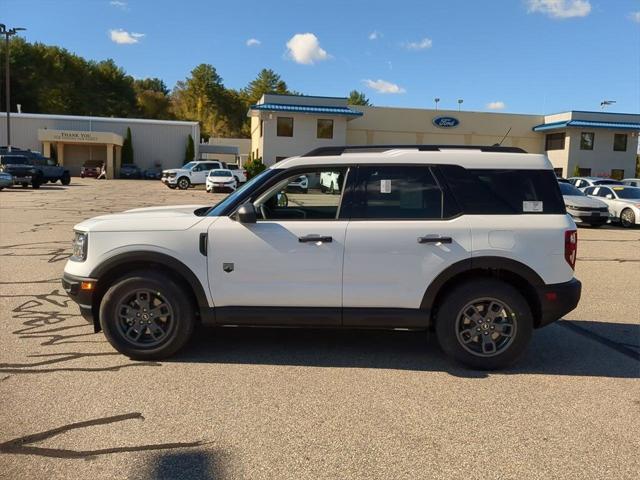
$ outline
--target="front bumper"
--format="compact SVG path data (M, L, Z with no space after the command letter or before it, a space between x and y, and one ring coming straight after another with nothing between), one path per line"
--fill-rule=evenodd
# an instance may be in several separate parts
M165 176L161 177L161 181L166 184L171 185L175 185L177 182L177 176L169 177L163 177Z
M93 304L93 296L96 289L97 283L96 279L71 275L65 272L62 279L62 286L71 300L78 304L82 316L90 323L94 323ZM92 283L92 289L82 289L82 283Z
M575 309L579 302L581 295L581 282L575 278L568 282L546 285L538 289L538 296L541 309L538 327L545 326L561 318L568 313Z

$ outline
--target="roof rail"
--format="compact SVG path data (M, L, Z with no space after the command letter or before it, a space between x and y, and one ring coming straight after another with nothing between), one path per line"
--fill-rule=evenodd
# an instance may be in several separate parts
M364 145L319 147L300 156L304 157L325 156L341 155L345 153L366 152L382 152L395 149L403 149L423 151L438 151L450 149L471 150L479 150L483 152L506 153L528 153L523 149L518 147L457 145L410 145L405 144L401 145Z

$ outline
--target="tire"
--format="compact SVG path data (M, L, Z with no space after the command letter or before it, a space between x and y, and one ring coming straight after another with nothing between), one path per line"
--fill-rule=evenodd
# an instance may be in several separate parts
M85 178L85 176L82 172L80 175L81 178Z
M38 177L34 177L31 184L33 189L39 189L42 183L42 180Z
M182 177L178 179L177 183L177 187L182 190L184 190L188 189L191 185L191 184L190 180L186 177Z
M503 368L515 362L525 350L531 338L533 329L533 319L530 307L522 295L510 285L497 280L483 278L461 284L453 289L440 304L436 320L436 334L441 347L445 353L456 361L472 369L490 370ZM468 313L474 308L470 306L474 304L476 321L470 320ZM489 313L491 305L500 307L492 317ZM490 351L492 342L494 350ZM462 314L467 311L467 316Z
M195 314L189 298L185 291L168 276L163 274L138 271L116 281L105 293L100 306L100 324L109 343L119 352L133 359L140 360L157 360L169 357L182 348L190 338L195 325ZM158 312L156 316L159 320L143 319L144 315L150 315L154 308ZM130 312L133 323L129 323L119 312ZM152 333L153 325L164 332L156 338ZM142 322L150 322L146 325L141 325ZM161 307L159 302L163 303L166 307ZM132 339L136 334L140 338ZM133 332L127 337L129 331Z
M62 185L66 185L65 186L70 184L71 178L69 172L64 172L60 180Z
M626 228L630 228L634 227L636 222L635 213L629 208L625 208L621 213L620 220L622 227Z
M26 188L30 185L26 182L22 182L21 184L22 188Z

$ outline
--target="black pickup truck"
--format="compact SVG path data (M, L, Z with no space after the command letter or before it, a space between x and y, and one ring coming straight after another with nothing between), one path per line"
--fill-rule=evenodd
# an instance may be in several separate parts
M13 148L10 153L5 148L0 148L0 169L12 175L14 179L14 184L19 184L25 187L30 185L36 189L46 182L54 182L59 181L64 185L70 184L70 172L63 167L58 165L56 161L45 157L35 152Z

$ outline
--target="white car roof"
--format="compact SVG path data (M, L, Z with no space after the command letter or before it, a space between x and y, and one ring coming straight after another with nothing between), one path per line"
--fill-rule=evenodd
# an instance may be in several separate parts
M376 152L346 152L340 155L290 157L277 163L269 168L288 168L302 166L312 166L318 164L332 164L336 165L365 163L372 164L408 163L413 164L444 164L457 165L469 168L478 168L552 170L552 165L546 155L541 154L489 152L467 149L443 149L439 151L422 151L405 147Z

